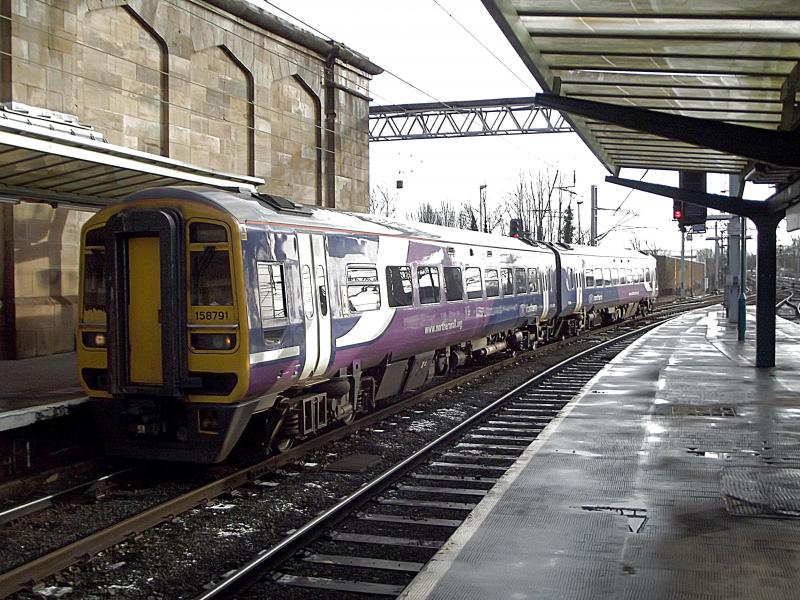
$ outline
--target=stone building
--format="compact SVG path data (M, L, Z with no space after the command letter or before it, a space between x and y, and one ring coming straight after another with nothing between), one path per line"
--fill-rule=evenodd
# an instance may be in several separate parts
M265 181L259 190L309 204L366 212L368 203L368 84L382 69L346 47L312 35L241 0L0 0L0 104L13 111L45 110L74 116L81 125L90 127L109 144L194 165L218 173L253 176ZM89 213L54 202L36 203L9 193L16 172L0 163L0 358L20 358L72 350L77 299L79 230ZM42 177L47 178L52 162L42 161Z

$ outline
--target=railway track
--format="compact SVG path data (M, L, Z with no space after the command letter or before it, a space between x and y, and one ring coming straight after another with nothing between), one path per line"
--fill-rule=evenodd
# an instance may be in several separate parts
M0 597L30 587L33 582L40 581L80 560L97 553L146 530L173 519L177 515L204 504L223 494L274 471L282 466L297 460L309 452L351 434L357 430L372 426L400 411L471 380L486 376L518 361L520 357L511 357L432 387L419 394L386 407L359 420L354 424L336 429L311 440L282 455L272 457L220 478L150 508L19 566L0 575ZM684 302L679 305L662 308L656 315L612 327L592 331L590 335L595 336L614 328L628 330L645 322L661 322L673 314L714 303L717 299L708 299L697 302ZM547 346L536 351L540 355L545 348L562 348L567 342ZM34 502L37 506L46 508L47 501ZM517 423L525 423L527 419L518 419Z
M491 488L542 431L607 363L641 334L666 321L667 317L642 328L628 332L572 357L523 383L367 484L272 547L263 551L199 596L196 600L216 600L235 597L250 589L254 597L311 598L339 597L341 593L397 597Z

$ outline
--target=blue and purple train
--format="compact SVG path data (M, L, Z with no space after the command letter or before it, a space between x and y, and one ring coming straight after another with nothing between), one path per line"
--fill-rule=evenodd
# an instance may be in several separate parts
M198 462L216 462L226 458L245 430L256 433L272 449L282 450L336 422L349 422L358 414L459 366L495 353L526 348L650 310L657 295L655 259L638 252L546 243L300 205L276 196L201 188L158 188L139 193L92 216L83 229L78 347L80 379L109 452L114 455Z

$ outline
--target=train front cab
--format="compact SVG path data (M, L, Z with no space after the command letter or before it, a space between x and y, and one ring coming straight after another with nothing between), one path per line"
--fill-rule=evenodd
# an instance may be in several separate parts
M154 201L123 204L97 213L83 229L78 350L79 378L89 397L94 420L110 455L211 463L224 458L236 442L255 408L255 401L242 401L248 386L248 337L246 302L242 274L242 260L238 224L229 214L209 206L183 201Z

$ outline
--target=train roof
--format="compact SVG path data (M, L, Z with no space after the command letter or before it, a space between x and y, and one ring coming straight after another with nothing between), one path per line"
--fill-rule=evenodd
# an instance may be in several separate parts
M349 212L299 204L281 198L248 192L232 192L213 188L195 187L161 187L138 192L127 197L125 201L172 198L197 201L213 204L225 209L241 223L260 223L299 228L312 224L317 227L321 225L334 231L350 232L371 235L388 235L424 238L450 243L525 251L553 252L546 245L537 243L533 246L513 237L390 218L372 214Z

